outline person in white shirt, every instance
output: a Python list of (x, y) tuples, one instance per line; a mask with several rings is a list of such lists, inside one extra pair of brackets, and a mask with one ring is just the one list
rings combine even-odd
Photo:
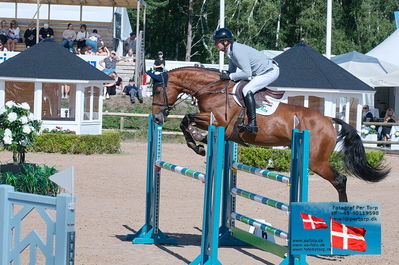
[(17, 24), (16, 20), (12, 20), (10, 24), (10, 27), (8, 32), (8, 36), (7, 45), (8, 51), (14, 51), (15, 49), (16, 44), (20, 38), (20, 30)]
[(86, 39), (88, 38), (89, 34), (87, 31), (87, 26), (84, 24), (83, 23), (80, 27), (80, 31), (78, 31), (76, 35), (77, 45), (77, 49), (79, 53), (81, 53), (81, 49), (82, 51), (86, 46)]

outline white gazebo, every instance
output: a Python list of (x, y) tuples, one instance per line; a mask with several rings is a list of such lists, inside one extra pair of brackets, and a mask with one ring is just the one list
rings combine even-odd
[(0, 106), (4, 106), (7, 101), (14, 101), (18, 103), (27, 102), (30, 106), (35, 118), (42, 121), (42, 128), (55, 129), (56, 127), (74, 131), (78, 134), (101, 134), (102, 128), (102, 106), (103, 99), (102, 92), (103, 84), (112, 82), (112, 78), (97, 69), (55, 42), (42, 42), (0, 64)]

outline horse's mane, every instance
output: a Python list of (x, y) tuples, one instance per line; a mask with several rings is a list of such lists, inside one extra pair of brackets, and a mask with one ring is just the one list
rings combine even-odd
[(207, 68), (192, 66), (185, 66), (177, 68), (176, 68), (172, 70), (168, 71), (171, 72), (183, 69), (189, 69), (202, 70), (215, 72), (219, 73), (219, 69), (215, 68)]

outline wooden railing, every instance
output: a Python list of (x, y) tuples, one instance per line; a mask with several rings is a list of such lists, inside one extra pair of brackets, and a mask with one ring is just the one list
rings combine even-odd
[[(363, 125), (367, 126), (371, 126), (373, 125), (377, 127), (378, 126), (392, 127), (393, 126), (399, 126), (399, 124), (398, 122), (394, 123), (380, 122), (363, 122)], [(397, 141), (390, 141), (392, 140), (386, 141), (373, 141), (363, 140), (363, 143), (368, 144), (386, 145), (399, 145), (399, 140)]]
[[(103, 112), (103, 116), (113, 116), (120, 117), (119, 124), (119, 131), (134, 132), (139, 130), (131, 129), (126, 129), (125, 126), (125, 117), (141, 117), (146, 118), (150, 115), (149, 114), (137, 113), (127, 113), (109, 112)], [(183, 132), (166, 131), (161, 132), (166, 135), (183, 135)], [(185, 116), (183, 115), (168, 115), (168, 118), (175, 119), (181, 119)], [(113, 129), (102, 129), (105, 130), (115, 130)]]

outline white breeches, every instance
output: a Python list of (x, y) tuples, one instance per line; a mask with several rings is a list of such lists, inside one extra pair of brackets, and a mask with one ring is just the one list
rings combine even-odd
[(278, 66), (273, 64), (273, 70), (270, 71), (263, 75), (255, 76), (251, 79), (249, 83), (243, 88), (243, 94), (245, 97), (250, 90), (254, 93), (266, 87), (277, 79), (279, 75), (279, 68)]

